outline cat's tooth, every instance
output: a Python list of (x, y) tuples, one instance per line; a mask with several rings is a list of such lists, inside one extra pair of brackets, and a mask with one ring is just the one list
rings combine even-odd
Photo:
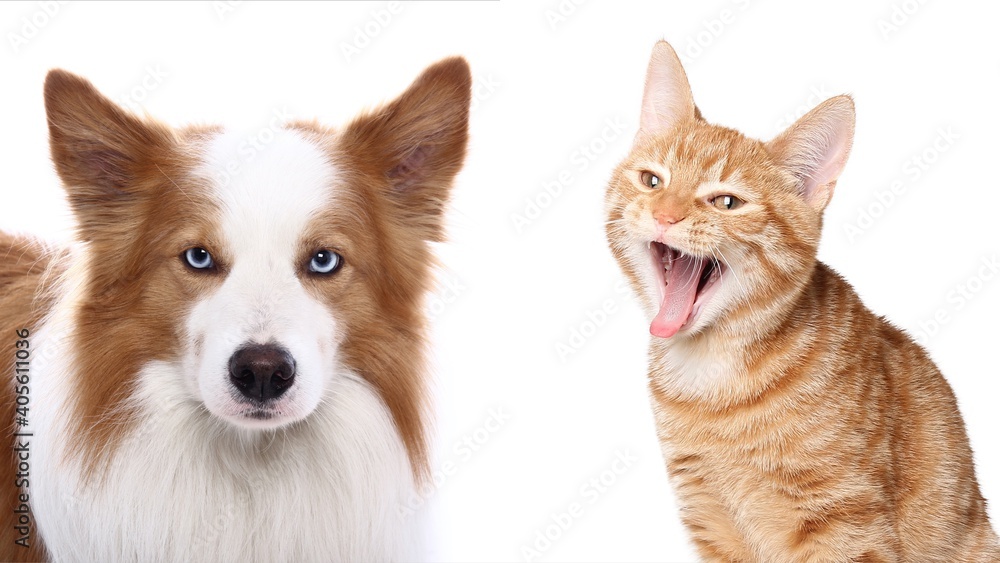
[(713, 268), (709, 280), (710, 283), (716, 281), (721, 276), (720, 267), (717, 263)]

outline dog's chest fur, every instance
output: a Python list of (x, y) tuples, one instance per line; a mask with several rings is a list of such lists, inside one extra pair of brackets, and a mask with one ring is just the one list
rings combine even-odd
[[(419, 548), (419, 516), (402, 516), (400, 508), (413, 492), (412, 475), (404, 448), (396, 431), (386, 408), (366, 382), (349, 374), (337, 378), (321, 406), (304, 421), (271, 434), (240, 434), (193, 402), (183, 400), (174, 386), (154, 383), (184, 376), (171, 364), (153, 361), (140, 373), (139, 403), (143, 405), (142, 421), (106, 462), (106, 469), (100, 481), (86, 481), (75, 464), (64, 459), (68, 449), (63, 440), (69, 409), (70, 356), (53, 355), (36, 370), (33, 421), (31, 492), (35, 516), (51, 556), (57, 561), (233, 561), (407, 559)], [(57, 349), (60, 331), (58, 317), (38, 335), (39, 350)]]

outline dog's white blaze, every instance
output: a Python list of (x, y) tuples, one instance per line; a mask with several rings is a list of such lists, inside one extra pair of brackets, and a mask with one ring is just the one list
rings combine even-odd
[[(307, 293), (299, 279), (308, 264), (301, 263), (301, 244), (307, 227), (318, 211), (335, 203), (336, 169), (322, 150), (295, 130), (278, 129), (270, 142), (257, 151), (247, 151), (246, 134), (231, 132), (219, 134), (208, 144), (203, 163), (194, 173), (209, 182), (220, 209), (219, 226), (223, 247), (214, 250), (229, 268), (221, 288), (195, 303), (187, 322), (190, 353), (188, 388), (212, 413), (240, 425), (273, 427), (303, 418), (315, 409), (336, 370), (337, 321), (330, 309)], [(288, 349), (297, 364), (294, 384), (280, 397), (275, 407), (279, 416), (262, 422), (240, 416), (245, 407), (228, 377), (229, 358), (240, 347), (249, 342), (262, 344), (272, 342)]]

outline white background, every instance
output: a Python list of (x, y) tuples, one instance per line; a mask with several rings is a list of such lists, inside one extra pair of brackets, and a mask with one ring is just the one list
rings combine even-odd
[[(540, 560), (692, 560), (660, 458), (645, 388), (647, 323), (628, 294), (615, 289), (620, 277), (604, 242), (602, 204), (606, 180), (635, 133), (645, 64), (654, 41), (666, 37), (683, 56), (697, 102), (708, 119), (765, 139), (826, 96), (853, 93), (859, 114), (853, 153), (827, 212), (821, 258), (846, 276), (871, 308), (922, 339), (956, 391), (976, 455), (978, 475), (995, 523), (1000, 521), (999, 365), (1000, 277), (980, 276), (981, 261), (1000, 258), (999, 192), (996, 178), (1000, 51), (995, 26), (1000, 9), (992, 2), (841, 1), (835, 4), (780, 0), (688, 2), (551, 2), (407, 3), (385, 23), (386, 3), (226, 6), (221, 3), (66, 5), (49, 17), (42, 2), (0, 5), (5, 116), (0, 143), (0, 228), (64, 239), (70, 224), (48, 154), (41, 88), (46, 70), (63, 67), (90, 78), (103, 92), (170, 123), (265, 123), (276, 109), (334, 124), (401, 92), (426, 65), (451, 53), (467, 56), (478, 82), (468, 162), (456, 185), (439, 291), (432, 300), (436, 367), (438, 484), (428, 502), (441, 522), (439, 559), (524, 561), (524, 546), (542, 547)], [(534, 542), (574, 501), (583, 507), (550, 545)], [(574, 352), (560, 354), (558, 344), (569, 345), (574, 328), (589, 335)], [(517, 230), (512, 216), (525, 213), (530, 201), (544, 208)], [(941, 129), (958, 136), (943, 152), (932, 149)], [(619, 453), (635, 459), (619, 476), (608, 472)], [(554, 198), (542, 194), (565, 171), (570, 177)], [(847, 235), (864, 210), (873, 215), (857, 237)], [(911, 160), (925, 153), (935, 161), (921, 171)], [(598, 494), (587, 482), (603, 477), (612, 484)], [(903, 191), (888, 203), (885, 194), (898, 179)], [(958, 284), (976, 291), (970, 299), (956, 297)], [(490, 422), (492, 408), (507, 417), (499, 427)], [(477, 450), (454, 446), (468, 436)], [(355, 44), (360, 52), (347, 56), (343, 46)]]

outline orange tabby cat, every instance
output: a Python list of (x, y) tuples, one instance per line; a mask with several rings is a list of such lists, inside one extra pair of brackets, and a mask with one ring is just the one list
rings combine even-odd
[(851, 98), (839, 95), (822, 103), (773, 140), (761, 142), (704, 121), (695, 106), (685, 74), (673, 49), (662, 41), (653, 49), (643, 98), (640, 129), (631, 153), (614, 173), (607, 195), (607, 233), (612, 251), (652, 319), (649, 375), (653, 406), (669, 473), (682, 505), (682, 517), (703, 560), (781, 562), (804, 561), (1000, 561), (1000, 549), (976, 481), (971, 451), (954, 395), (926, 352), (898, 329), (866, 309), (849, 284), (816, 258), (823, 213), (852, 145), (855, 110)]

